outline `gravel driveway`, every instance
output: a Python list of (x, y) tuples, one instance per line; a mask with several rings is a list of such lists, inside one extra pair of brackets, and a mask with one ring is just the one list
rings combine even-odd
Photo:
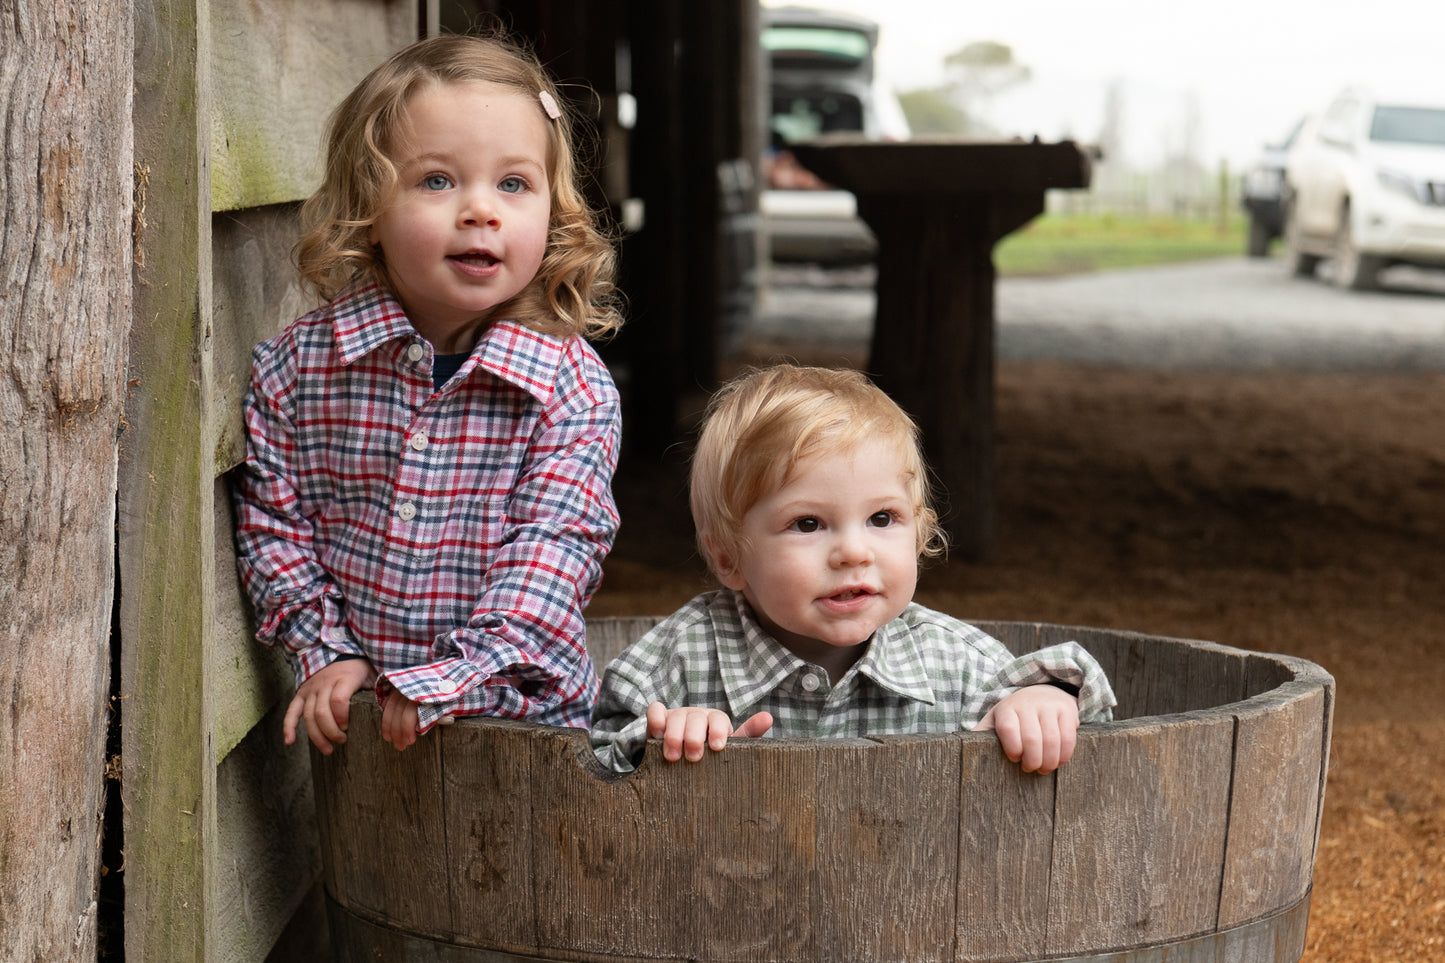
[[(1172, 369), (1189, 368), (1323, 370), (1445, 370), (1445, 273), (1397, 268), (1383, 276), (1387, 289), (1376, 292), (1341, 291), (1326, 280), (1294, 278), (1281, 258), (1247, 259), (1243, 257), (1048, 278), (1004, 278), (997, 285), (998, 353), (1001, 360), (1059, 360)], [(814, 267), (774, 266), (770, 270), (751, 337), (853, 346), (866, 345), (873, 321), (872, 268), (826, 270)]]

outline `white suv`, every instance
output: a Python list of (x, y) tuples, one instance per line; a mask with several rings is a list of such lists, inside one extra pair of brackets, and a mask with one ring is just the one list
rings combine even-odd
[(1445, 94), (1434, 100), (1383, 98), (1358, 89), (1344, 91), (1327, 108), (1312, 131), (1298, 138), (1287, 159), (1284, 190), (1285, 239), (1297, 274), (1310, 276), (1323, 258), (1335, 261), (1335, 279), (1342, 286), (1357, 289), (1375, 288), (1382, 269), (1397, 264), (1445, 267)]

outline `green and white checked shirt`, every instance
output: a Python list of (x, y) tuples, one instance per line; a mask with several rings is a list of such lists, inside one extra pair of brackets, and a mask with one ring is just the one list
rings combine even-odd
[(625, 650), (607, 667), (592, 717), (591, 742), (601, 762), (621, 772), (632, 769), (646, 742), (646, 706), (657, 700), (669, 707), (698, 706), (724, 709), (736, 724), (765, 709), (775, 718), (768, 737), (846, 737), (969, 730), (1001, 699), (1022, 686), (1054, 682), (1077, 688), (1081, 722), (1111, 720), (1115, 696), (1102, 668), (1079, 644), (1067, 641), (1015, 658), (1002, 643), (965, 622), (913, 603), (896, 619), (879, 629), (866, 652), (833, 687), (825, 670), (800, 659), (764, 632), (741, 593), (725, 589), (700, 594)]

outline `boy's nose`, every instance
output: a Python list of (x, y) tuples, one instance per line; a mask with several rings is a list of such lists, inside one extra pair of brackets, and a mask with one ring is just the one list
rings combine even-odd
[(841, 567), (868, 564), (872, 559), (872, 552), (867, 540), (862, 533), (850, 530), (840, 532), (833, 546), (832, 555), (833, 565)]

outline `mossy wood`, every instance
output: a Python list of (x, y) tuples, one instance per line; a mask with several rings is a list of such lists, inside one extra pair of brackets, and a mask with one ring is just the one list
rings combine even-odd
[(373, 64), (417, 35), (417, 0), (253, 0), (241, 4), (199, 0), (136, 0), (134, 14), (135, 261), (133, 322), (118, 498), (126, 956), (150, 960), (264, 960), (319, 874), (306, 752), (300, 747), (282, 751), (274, 707), (291, 683), (279, 659), (255, 644), (236, 580), (230, 516), (222, 474), (239, 460), (242, 447), (239, 401), (248, 379), (250, 347), (299, 314), (304, 304), (288, 255), (296, 234), (295, 207), (316, 185), (322, 116)]
[[(1116, 722), (1085, 727), (1074, 760), (1051, 776), (1026, 775), (1004, 758), (992, 733), (839, 740), (743, 740), (695, 765), (665, 763), (654, 741), (636, 772), (622, 777), (598, 767), (583, 732), (495, 720), (458, 720), (400, 754), (381, 741), (374, 698), (353, 701), (352, 738), (329, 758), (312, 753), (333, 941), (342, 959), (457, 961), (558, 960), (889, 961), (1297, 961), (1302, 953), (1329, 746), (1334, 684), (1328, 673), (1306, 661), (1201, 642), (1042, 624), (983, 624), (1017, 653), (1072, 637), (1089, 649), (1107, 669), (1121, 699)], [(588, 646), (603, 663), (651, 622), (631, 619), (593, 622)]]

